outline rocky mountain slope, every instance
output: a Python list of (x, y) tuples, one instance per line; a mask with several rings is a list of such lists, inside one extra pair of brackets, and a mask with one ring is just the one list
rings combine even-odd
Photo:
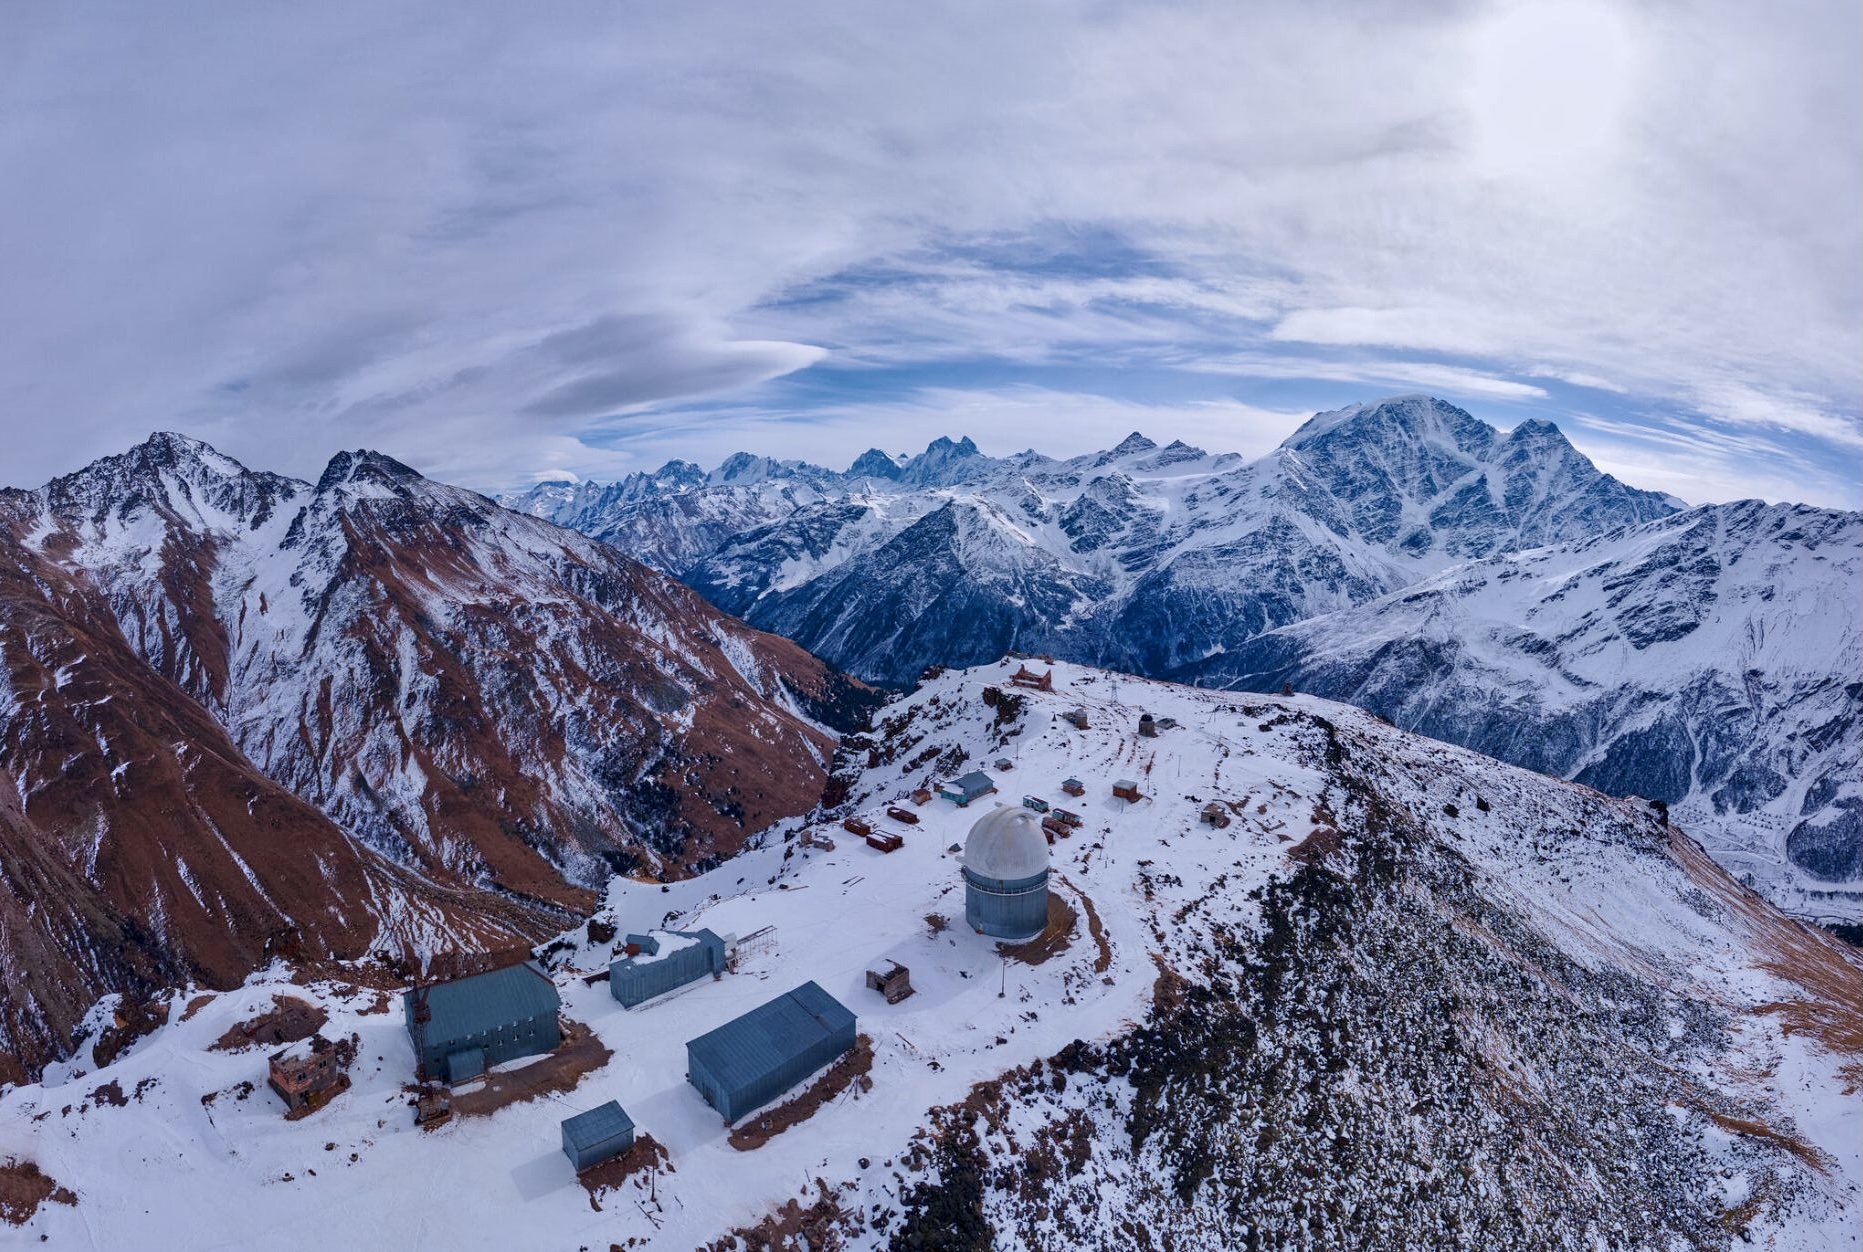
[[(336, 1223), (395, 1245), (758, 1249), (1130, 1249), (1134, 1248), (1823, 1249), (1847, 1246), (1863, 1216), (1863, 970), (1854, 951), (1781, 915), (1723, 873), (1656, 811), (1395, 729), (1358, 710), (1311, 697), (1237, 696), (1057, 665), (1055, 691), (984, 703), (1011, 666), (948, 673), (884, 710), (873, 733), (844, 740), (834, 768), (847, 802), (815, 823), (832, 848), (784, 823), (727, 866), (669, 887), (615, 879), (602, 914), (625, 930), (665, 923), (763, 937), (723, 979), (630, 1011), (578, 976), (610, 955), (580, 928), (550, 947), (566, 1009), (614, 1052), (572, 1090), (424, 1132), (411, 1126), (401, 1085), (413, 1062), (404, 1028), (347, 980), (289, 987), (331, 1011), (328, 1033), (357, 1037), (354, 1087), (307, 1120), (290, 1122), (262, 1087), (263, 1054), (210, 1052), (206, 1046), (281, 990), (278, 970), (171, 1021), (104, 1071), (57, 1065), (45, 1081), (0, 1093), (0, 1153), (32, 1161), (76, 1199), (43, 1207), (20, 1234), (80, 1245), (320, 1247)], [(685, 1080), (684, 1041), (809, 978), (856, 1011), (872, 1050), (871, 1087), (852, 1086), (761, 1145), (731, 1138)], [(957, 924), (963, 906), (953, 846), (987, 806), (1029, 792), (1075, 806), (1084, 825), (1053, 845), (1055, 922), (1041, 942), (1009, 953)], [(668, 1154), (658, 1172), (583, 1189), (555, 1146), (560, 1118), (615, 1098)], [(1001, 791), (964, 811), (936, 800), (904, 826), (883, 813), (911, 785), (983, 763)], [(890, 958), (909, 966), (916, 995), (892, 1005), (865, 987), (864, 970)], [(902, 834), (903, 848), (885, 855), (831, 826), (845, 812)], [(1176, 721), (1152, 739), (1136, 733), (1140, 711)], [(1109, 794), (1117, 777), (1139, 782), (1137, 804)], [(1068, 775), (1088, 785), (1077, 802), (1057, 791)], [(1211, 801), (1229, 818), (1220, 829), (1198, 819)], [(1089, 714), (1086, 732), (1059, 720), (1076, 705)]]
[(987, 458), (968, 440), (940, 439), (902, 464), (875, 450), (842, 475), (811, 466), (738, 456), (710, 476), (680, 462), (610, 487), (544, 485), (507, 502), (611, 542), (691, 584), (721, 607), (871, 681), (908, 685), (929, 664), (975, 664), (1015, 646), (1147, 674), (1163, 674), (1279, 625), (1365, 601), (1467, 558), (1596, 534), (1674, 511), (1668, 498), (1629, 488), (1597, 470), (1549, 423), (1530, 421), (1505, 434), (1442, 400), (1412, 395), (1317, 416), (1260, 462), (1134, 436), (1105, 452), (1059, 461), (1029, 451), (1010, 458)]
[(751, 630), (610, 547), (434, 482), (376, 453), (339, 454), (315, 485), (248, 470), (197, 441), (162, 435), (39, 489), (0, 495), (0, 804), (0, 916), (0, 1047), (31, 1066), (58, 1052), (82, 1009), (106, 989), (136, 994), (188, 977), (226, 986), (282, 944), (311, 954), (510, 945), (559, 928), (616, 868), (683, 873), (733, 853), (747, 834), (815, 802), (833, 736), (819, 725), (862, 695), (795, 645)]
[(1610, 792), (1659, 799), (1727, 866), (1800, 915), (1855, 923), (1863, 881), (1863, 644), (1859, 638), (1859, 605), (1863, 605), (1863, 516), (1829, 510), (1748, 502), (1705, 507), (1592, 539), (1471, 562), (1374, 602), (1278, 629), (1192, 668), (1194, 682), (1275, 691), (1284, 683), (1371, 709), (1405, 727)]

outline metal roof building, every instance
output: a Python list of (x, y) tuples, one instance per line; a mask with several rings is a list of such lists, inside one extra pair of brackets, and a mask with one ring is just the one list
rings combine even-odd
[(966, 885), (966, 921), (975, 931), (1000, 938), (1018, 940), (1035, 936), (1047, 926), (1049, 860), (1047, 842), (1038, 814), (1022, 806), (1001, 806), (979, 818), (968, 835), (962, 858), (962, 875)]
[(960, 807), (965, 807), (973, 801), (996, 790), (995, 782), (988, 774), (979, 770), (972, 771), (944, 784), (939, 790), (939, 795), (954, 802)]
[(636, 1125), (616, 1101), (609, 1101), (593, 1109), (561, 1121), (562, 1149), (578, 1172), (626, 1152), (634, 1143)]
[(525, 963), (404, 992), (404, 1019), (417, 1051), (417, 1062), (424, 1073), (455, 1083), (474, 1077), (490, 1066), (521, 1057), (549, 1052), (561, 1043), (558, 1015), (562, 1000), (552, 980), (536, 965)]
[(708, 928), (693, 932), (666, 932), (664, 943), (649, 936), (630, 936), (646, 940), (640, 953), (610, 964), (609, 984), (612, 996), (623, 1005), (630, 1008), (709, 975), (719, 978), (725, 970), (726, 948), (724, 940)]
[(855, 1046), (857, 1017), (812, 980), (688, 1043), (688, 1081), (730, 1123), (772, 1100)]

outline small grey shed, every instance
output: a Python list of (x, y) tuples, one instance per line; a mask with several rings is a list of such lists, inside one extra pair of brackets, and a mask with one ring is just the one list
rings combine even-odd
[(593, 1109), (563, 1120), (561, 1124), (562, 1148), (578, 1172), (626, 1152), (635, 1141), (635, 1124), (617, 1102), (611, 1100)]
[(630, 933), (625, 936), (624, 944), (630, 955), (644, 953), (648, 955), (657, 955), (660, 947), (658, 940), (652, 934), (642, 934)]

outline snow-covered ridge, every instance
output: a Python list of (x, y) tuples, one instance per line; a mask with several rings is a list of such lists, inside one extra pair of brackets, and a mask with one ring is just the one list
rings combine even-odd
[[(181, 992), (169, 1022), (104, 1071), (60, 1066), (47, 1081), (0, 1092), (0, 1152), (36, 1161), (78, 1204), (46, 1206), (22, 1233), (57, 1245), (314, 1247), (327, 1241), (333, 1214), (382, 1243), (447, 1247), (707, 1247), (797, 1199), (822, 1235), (854, 1249), (986, 1245), (1006, 1252), (1131, 1248), (1141, 1228), (1157, 1247), (1297, 1246), (1317, 1227), (1348, 1247), (1837, 1247), (1855, 1230), (1863, 1184), (1863, 1120), (1837, 1051), (1863, 973), (1835, 943), (1783, 918), (1721, 874), (1649, 810), (1381, 725), (1360, 711), (1303, 695), (1283, 700), (1171, 686), (1063, 664), (1007, 718), (981, 692), (1014, 664), (947, 674), (884, 710), (872, 735), (848, 740), (837, 757), (844, 806), (815, 823), (838, 837), (832, 851), (785, 823), (738, 860), (667, 889), (617, 878), (602, 915), (625, 932), (666, 925), (774, 938), (720, 981), (702, 980), (677, 998), (625, 1011), (578, 976), (609, 959), (582, 927), (554, 948), (569, 1017), (589, 1024), (614, 1056), (571, 1091), (430, 1131), (412, 1127), (401, 1085), (413, 1062), (398, 1015), (342, 981), (290, 986), (281, 967), (187, 1015)], [(1008, 961), (962, 925), (935, 930), (929, 914), (961, 919), (959, 871), (947, 851), (981, 811), (939, 801), (894, 824), (882, 809), (935, 768), (940, 774), (1007, 756), (998, 801), (1027, 793), (1057, 798), (1060, 779), (1077, 776), (1085, 827), (1053, 847), (1057, 888), (1076, 918), (1069, 940), (1039, 965)], [(765, 1146), (741, 1152), (684, 1079), (684, 1041), (812, 978), (855, 1011), (872, 1044), (874, 1086), (827, 1104)], [(278, 992), (311, 996), (332, 1013), (326, 1034), (360, 1037), (353, 1088), (295, 1123), (262, 1087), (263, 1055), (205, 1048)], [(599, 1212), (556, 1147), (560, 1119), (613, 1098), (670, 1153), (652, 1188), (630, 1184), (601, 1198)], [(864, 971), (889, 958), (909, 965), (917, 994), (893, 1006), (864, 987)], [(902, 832), (905, 846), (890, 855), (832, 829), (843, 812)], [(1111, 797), (1113, 777), (1140, 779), (1136, 805)], [(1176, 727), (1142, 739), (1140, 710)], [(1198, 820), (1216, 800), (1232, 815), (1227, 827)], [(1091, 727), (1079, 731), (1058, 715), (1083, 706)]]

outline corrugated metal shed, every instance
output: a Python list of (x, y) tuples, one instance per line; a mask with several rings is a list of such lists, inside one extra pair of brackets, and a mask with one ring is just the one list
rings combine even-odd
[(996, 789), (996, 784), (989, 774), (979, 770), (967, 773), (943, 785), (939, 790), (942, 796), (955, 802), (961, 807), (982, 796), (993, 793)]
[(854, 1046), (857, 1017), (812, 980), (791, 991), (688, 1043), (688, 1080), (729, 1123), (767, 1103)]
[(609, 1101), (595, 1108), (561, 1121), (562, 1150), (579, 1172), (627, 1151), (634, 1142), (636, 1125), (616, 1101)]
[(709, 975), (716, 977), (724, 973), (726, 954), (724, 940), (708, 928), (692, 932), (668, 932), (691, 942), (685, 946), (661, 952), (662, 944), (654, 942), (654, 954), (629, 957), (611, 964), (609, 984), (613, 997), (626, 1007), (632, 1007)]
[[(453, 1079), (446, 1064), (449, 1055), (482, 1049), (484, 1067), (554, 1049), (561, 1042), (558, 1021), (561, 1000), (553, 981), (536, 966), (524, 963), (404, 993), (404, 1015), (411, 1038), (424, 1038), (424, 1055), (421, 1060), (428, 1073)], [(418, 1037), (415, 1028), (415, 995), (422, 997), (429, 1017)]]

